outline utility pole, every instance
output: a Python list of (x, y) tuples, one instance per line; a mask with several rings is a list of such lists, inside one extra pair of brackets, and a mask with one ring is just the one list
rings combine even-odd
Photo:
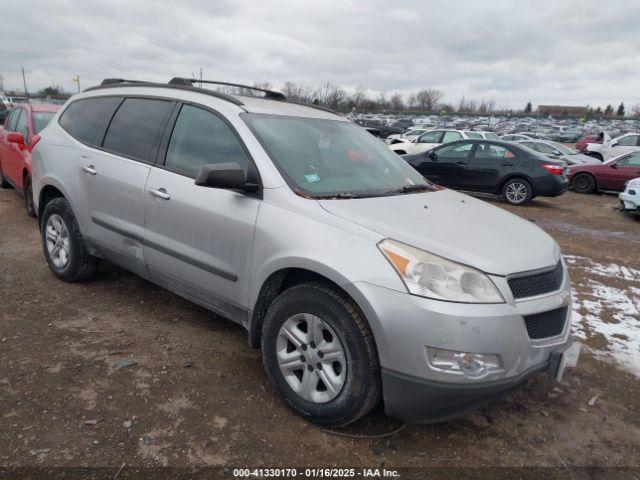
[(0, 75), (0, 92), (4, 92), (3, 78), (1, 74)]
[(203, 72), (202, 67), (200, 67), (200, 88), (202, 88), (202, 84)]
[(79, 74), (76, 74), (73, 78), (72, 76), (72, 81), (75, 83), (77, 83), (77, 93), (80, 93), (80, 79)]
[(28, 100), (28, 93), (26, 83), (26, 79), (25, 74), (24, 67), (21, 67), (22, 72), (23, 82), (25, 96)]

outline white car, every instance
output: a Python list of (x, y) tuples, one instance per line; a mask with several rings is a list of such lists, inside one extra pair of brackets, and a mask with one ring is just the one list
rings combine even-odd
[(626, 212), (633, 213), (640, 216), (640, 177), (626, 182), (624, 191), (619, 194), (620, 208), (621, 211)]
[(464, 133), (466, 134), (468, 138), (473, 139), (501, 140), (500, 139), (500, 138), (495, 132), (485, 131), (465, 131)]
[(515, 141), (513, 142), (522, 141), (533, 140), (542, 138), (542, 136), (540, 135), (529, 133), (516, 133), (512, 134), (501, 135), (500, 139), (506, 141)]
[(390, 145), (391, 144), (398, 143), (404, 141), (409, 141), (415, 138), (421, 134), (429, 131), (428, 129), (415, 127), (410, 127), (409, 130), (402, 134), (393, 134), (388, 136), (385, 140), (386, 143)]
[(442, 129), (440, 130), (434, 130), (426, 132), (412, 139), (389, 145), (391, 150), (400, 155), (408, 154), (411, 155), (422, 153), (442, 144), (469, 138), (466, 132), (461, 130), (456, 130)]
[(600, 159), (604, 162), (609, 160), (622, 154), (636, 151), (640, 151), (640, 133), (627, 133), (604, 142), (602, 144), (594, 143), (587, 144), (587, 154)]

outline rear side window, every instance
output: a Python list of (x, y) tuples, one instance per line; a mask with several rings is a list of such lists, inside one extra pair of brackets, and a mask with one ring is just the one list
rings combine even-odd
[(462, 135), (460, 133), (453, 131), (446, 131), (444, 135), (442, 142), (443, 143), (447, 143), (462, 139)]
[(145, 161), (150, 161), (153, 147), (159, 140), (158, 136), (162, 133), (160, 129), (169, 112), (172, 102), (165, 100), (134, 98), (127, 98), (117, 110), (107, 130), (103, 145), (104, 149), (129, 157)]
[(438, 143), (441, 135), (443, 133), (440, 131), (432, 131), (426, 133), (419, 137), (419, 143)]
[(515, 156), (511, 151), (501, 146), (496, 145), (482, 142), (478, 144), (478, 145), (474, 154), (474, 158), (514, 158)]
[(480, 139), (484, 138), (482, 135), (482, 134), (476, 132), (470, 131), (466, 131), (465, 133), (469, 139)]
[(170, 170), (188, 177), (195, 178), (203, 165), (219, 163), (236, 162), (244, 169), (248, 179), (252, 179), (251, 170), (252, 163), (233, 131), (220, 117), (206, 110), (188, 105), (184, 105), (181, 110), (172, 133), (166, 154), (165, 167)]
[(96, 97), (87, 99), (78, 100), (70, 104), (63, 113), (59, 121), (60, 126), (74, 137), (82, 142), (90, 145), (97, 146), (100, 142), (102, 138), (98, 138), (106, 123), (113, 113), (121, 101), (121, 97)]

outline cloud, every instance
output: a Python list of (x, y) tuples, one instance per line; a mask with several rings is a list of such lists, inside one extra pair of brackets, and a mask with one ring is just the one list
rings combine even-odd
[(624, 100), (626, 104), (640, 103), (636, 81), (640, 55), (637, 42), (637, 22), (640, 17), (640, 4), (624, 1), (581, 0), (516, 2), (510, 0), (474, 1), (406, 1), (397, 3), (379, 0), (279, 0), (242, 0), (124, 1), (120, 0), (50, 1), (22, 0), (20, 21), (5, 21), (0, 32), (0, 69), (6, 89), (22, 88), (20, 67), (24, 65), (31, 92), (54, 83), (73, 91), (72, 75), (79, 74), (84, 88), (111, 76), (166, 81), (173, 76), (190, 76), (203, 68), (205, 77), (244, 83), (268, 81), (277, 86), (288, 80), (315, 85), (330, 82), (353, 88), (361, 85), (375, 92), (407, 92), (426, 87), (437, 87), (446, 92), (445, 102), (456, 103), (460, 97), (494, 99), (498, 105), (520, 107), (524, 102), (612, 105)]

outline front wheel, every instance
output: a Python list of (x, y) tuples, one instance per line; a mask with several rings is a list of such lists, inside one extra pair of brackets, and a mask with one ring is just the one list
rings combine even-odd
[(36, 217), (36, 213), (34, 204), (33, 199), (33, 192), (31, 180), (31, 177), (27, 175), (24, 180), (23, 186), (24, 190), (24, 194), (25, 208), (27, 215), (31, 217)]
[(512, 205), (523, 205), (527, 203), (532, 199), (533, 191), (529, 182), (523, 179), (515, 178), (507, 181), (503, 187), (502, 194), (505, 201)]
[(362, 417), (379, 402), (381, 393), (378, 357), (372, 333), (364, 318), (352, 301), (341, 292), (325, 283), (313, 282), (295, 286), (282, 293), (269, 308), (264, 321), (262, 332), (262, 356), (269, 380), (287, 404), (299, 414), (308, 420), (321, 425), (334, 427), (346, 425)]
[(65, 198), (59, 197), (52, 200), (45, 206), (41, 222), (41, 234), (45, 258), (55, 276), (62, 280), (70, 282), (88, 279), (96, 272), (98, 260), (89, 253), (70, 205)]
[(9, 188), (10, 186), (10, 185), (5, 179), (2, 170), (2, 166), (0, 162), (0, 188), (4, 188), (2, 189)]
[(579, 193), (588, 194), (593, 193), (596, 189), (596, 183), (595, 178), (591, 175), (587, 173), (579, 173), (572, 179), (571, 185), (574, 190)]

